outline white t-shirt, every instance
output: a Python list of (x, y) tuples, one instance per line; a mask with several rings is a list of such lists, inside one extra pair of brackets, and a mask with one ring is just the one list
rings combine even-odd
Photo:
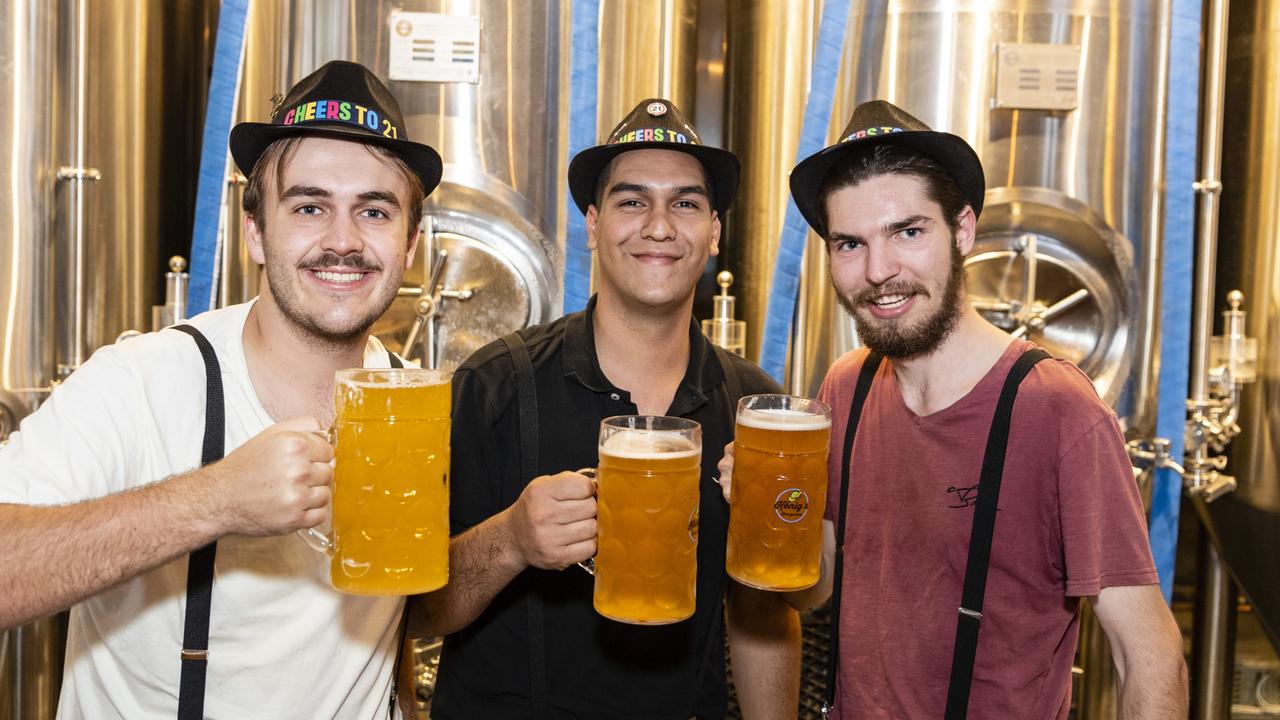
[[(396, 597), (363, 597), (336, 592), (328, 583), (328, 560), (293, 533), (269, 538), (228, 537), (218, 540), (212, 602), (205, 707), (206, 718), (237, 720), (249, 718), (386, 718), (404, 599)], [(37, 412), (26, 418), (0, 454), (0, 502), (36, 505), (66, 504), (116, 493), (199, 467), (205, 420), (206, 378), (201, 356), (191, 336), (166, 329), (104, 347), (67, 380)], [(174, 718), (177, 707), (187, 574), (185, 555), (72, 607), (59, 719)], [(204, 333), (217, 352), (225, 391), (227, 453), (272, 424), (249, 379), (241, 336), (251, 303), (202, 314), (188, 322)], [(365, 367), (388, 367), (388, 352), (372, 337), (365, 350)]]

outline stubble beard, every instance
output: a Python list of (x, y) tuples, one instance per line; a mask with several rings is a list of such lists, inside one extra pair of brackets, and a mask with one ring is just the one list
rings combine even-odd
[(345, 267), (354, 269), (377, 270), (381, 268), (359, 255), (341, 256), (328, 252), (294, 267), (273, 260), (271, 244), (268, 240), (264, 246), (269, 291), (285, 319), (297, 330), (299, 336), (317, 347), (334, 348), (349, 346), (363, 337), (392, 302), (400, 282), (387, 283), (370, 311), (361, 316), (338, 327), (323, 325), (320, 317), (308, 312), (301, 299), (294, 272), (312, 267)]
[[(862, 344), (878, 354), (889, 358), (904, 359), (925, 356), (935, 351), (954, 329), (960, 317), (964, 274), (964, 257), (952, 238), (951, 244), (950, 269), (940, 305), (931, 315), (909, 327), (904, 327), (900, 321), (881, 321), (865, 318), (859, 308), (869, 297), (898, 289), (893, 287), (869, 288), (853, 300), (836, 289), (836, 296), (840, 304), (854, 319), (857, 333)], [(920, 292), (925, 289), (917, 284), (900, 288), (910, 292)]]

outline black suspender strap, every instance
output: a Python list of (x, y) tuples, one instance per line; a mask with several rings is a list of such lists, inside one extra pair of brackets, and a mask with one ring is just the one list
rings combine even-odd
[[(538, 410), (536, 388), (531, 359), (526, 344), (516, 332), (501, 338), (512, 358), (517, 389), (522, 476), (526, 483), (537, 476), (539, 464)], [(530, 582), (527, 596), (530, 681), (530, 701), (533, 720), (542, 720), (548, 716), (544, 614), (542, 600), (537, 582)]]
[(844, 549), (846, 529), (848, 487), (853, 445), (863, 408), (876, 374), (883, 360), (882, 356), (872, 352), (864, 359), (857, 381), (845, 430), (843, 447), (841, 479), (833, 574), (833, 586), (830, 615), (829, 648), (825, 694), (821, 711), (824, 718), (829, 714), (834, 704), (839, 654), (839, 634)]
[(998, 400), (982, 463), (962, 591), (945, 716), (946, 720), (962, 720), (966, 717), (974, 666), (999, 497), (1014, 404), (1020, 383), (1036, 364), (1051, 356), (1043, 350), (1036, 348), (1024, 352), (1009, 371)]
[[(181, 720), (199, 720), (203, 719), (208, 649), (209, 624), (216, 549), (216, 541), (192, 553), (189, 557), (186, 606), (177, 717)], [(224, 398), (219, 364), (214, 349), (204, 335), (190, 325), (176, 325), (173, 329), (186, 333), (194, 339), (204, 360), (206, 372), (206, 411), (201, 463), (204, 466), (222, 459), (225, 452), (225, 417)]]
[(725, 379), (727, 394), (730, 405), (728, 418), (736, 418), (737, 403), (743, 396), (743, 390), (739, 376), (732, 364), (729, 352), (713, 343), (709, 343), (713, 350), (721, 367)]
[(404, 367), (403, 362), (399, 356), (394, 353), (388, 351), (389, 364), (392, 369), (400, 369)]

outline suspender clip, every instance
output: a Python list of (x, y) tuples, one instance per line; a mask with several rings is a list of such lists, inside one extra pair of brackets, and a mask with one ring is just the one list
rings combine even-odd
[(208, 650), (190, 650), (185, 648), (181, 650), (181, 659), (184, 661), (207, 661), (208, 657)]
[(984, 616), (981, 612), (969, 609), (962, 606), (958, 608), (959, 615), (962, 617), (967, 617), (976, 620), (980, 622)]

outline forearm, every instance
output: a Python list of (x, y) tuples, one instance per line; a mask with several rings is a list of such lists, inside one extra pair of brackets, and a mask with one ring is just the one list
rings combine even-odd
[(798, 614), (781, 594), (756, 590), (731, 583), (727, 606), (730, 659), (739, 703), (746, 720), (781, 718), (795, 718), (798, 706), (801, 644), (801, 632)]
[(0, 504), (0, 585), (8, 589), (0, 595), (0, 629), (16, 626), (53, 613), (213, 541), (221, 534), (206, 469), (91, 501), (64, 506), (43, 507)]
[(518, 552), (510, 526), (510, 509), (494, 516), (451, 539), (449, 553), (449, 583), (439, 590), (415, 597), (409, 605), (408, 636), (412, 638), (448, 635), (464, 628), (480, 615), (498, 593), (510, 583), (527, 565)]
[(1180, 654), (1176, 657), (1164, 658), (1155, 662), (1122, 669), (1117, 666), (1119, 707), (1118, 720), (1169, 720), (1186, 718), (1188, 713), (1188, 682), (1186, 665)]

